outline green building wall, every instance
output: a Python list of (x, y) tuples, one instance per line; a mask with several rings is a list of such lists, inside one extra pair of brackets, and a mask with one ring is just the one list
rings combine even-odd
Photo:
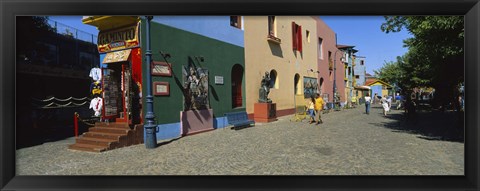
[[(182, 87), (183, 88), (183, 80), (182, 67), (191, 64), (203, 68), (208, 69), (209, 75), (209, 102), (215, 118), (214, 123), (214, 128), (222, 128), (226, 126), (226, 120), (223, 115), (228, 112), (239, 111), (245, 111), (245, 84), (244, 73), (245, 69), (244, 60), (244, 48), (217, 40), (196, 34), (157, 23), (151, 22), (151, 29), (150, 34), (152, 54), (152, 61), (158, 61), (165, 62), (164, 58), (161, 56), (160, 51), (172, 55), (167, 60), (172, 66), (172, 77), (158, 76), (152, 76), (152, 82), (168, 82), (170, 86), (170, 95), (166, 96), (154, 96), (154, 105), (155, 123), (159, 126), (157, 136), (158, 140), (180, 137), (180, 113), (184, 108)], [(244, 69), (243, 74), (242, 86), (243, 106), (239, 108), (232, 108), (232, 89), (231, 85), (232, 81), (231, 77), (232, 69), (237, 63)], [(143, 62), (145, 62), (145, 22), (142, 20), (141, 31), (141, 45)], [(146, 97), (146, 70), (147, 64), (142, 64), (142, 95)], [(215, 84), (215, 76), (223, 76), (224, 80), (224, 84)], [(145, 99), (143, 99), (143, 114), (147, 113)], [(199, 56), (204, 57), (204, 62), (200, 62), (194, 57)]]

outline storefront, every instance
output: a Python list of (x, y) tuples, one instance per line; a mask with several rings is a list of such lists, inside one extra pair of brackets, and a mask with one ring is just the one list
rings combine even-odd
[(118, 27), (100, 31), (98, 37), (98, 50), (100, 54), (101, 64), (100, 68), (102, 75), (101, 81), (102, 87), (103, 108), (102, 113), (102, 119), (106, 121), (127, 123), (131, 126), (142, 123), (141, 105), (142, 66), (142, 58), (139, 38), (140, 20), (131, 20), (124, 25)]
[[(82, 19), (84, 23), (95, 26), (99, 29), (98, 48), (100, 53), (103, 90), (102, 94), (104, 106), (102, 113), (102, 119), (112, 122), (127, 122), (130, 126), (143, 123), (146, 111), (146, 103), (142, 96), (147, 96), (146, 85), (141, 84), (146, 81), (147, 75), (152, 75), (152, 85), (153, 107), (157, 140), (170, 139), (224, 127), (228, 125), (224, 114), (228, 112), (245, 111), (244, 48), (235, 44), (216, 39), (209, 36), (180, 29), (171, 25), (183, 25), (174, 19), (170, 20), (170, 25), (159, 22), (159, 18), (166, 20), (167, 17), (155, 17), (151, 22), (150, 36), (152, 57), (151, 74), (146, 74), (148, 65), (141, 62), (145, 59), (144, 46), (145, 26), (142, 22), (141, 17), (115, 16), (94, 16)], [(228, 17), (218, 19), (206, 20), (201, 24), (210, 25), (215, 22), (225, 22), (227, 30), (220, 33), (243, 37), (243, 31), (239, 30), (230, 26)], [(226, 39), (236, 39), (231, 37)]]

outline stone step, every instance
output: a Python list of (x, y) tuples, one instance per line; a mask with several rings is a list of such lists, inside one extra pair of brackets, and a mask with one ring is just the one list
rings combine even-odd
[(83, 137), (99, 138), (115, 140), (118, 141), (120, 138), (121, 137), (126, 135), (123, 133), (116, 133), (98, 132), (85, 132), (83, 135)]
[(114, 127), (119, 128), (130, 128), (128, 124), (129, 123), (125, 123), (121, 122), (123, 123), (113, 122), (109, 123), (103, 122), (96, 122), (95, 125), (95, 127), (111, 127), (116, 128)]
[(129, 128), (127, 129), (111, 127), (91, 127), (90, 129), (89, 127), (89, 132), (95, 132), (112, 133), (126, 135), (127, 135), (130, 130)]
[(76, 139), (76, 143), (68, 146), (69, 149), (82, 151), (97, 152), (101, 152), (114, 149), (132, 145), (139, 144), (143, 143), (143, 125), (135, 125), (132, 130), (126, 123), (112, 123), (108, 124), (104, 123), (96, 123), (97, 126), (92, 127), (80, 137)]
[(107, 147), (103, 146), (87, 144), (74, 143), (76, 144), (69, 145), (68, 148), (74, 150), (82, 151), (95, 152), (102, 152), (107, 150)]
[(110, 147), (111, 144), (115, 144), (116, 142), (118, 145), (118, 141), (117, 140), (107, 139), (99, 138), (85, 137), (81, 137), (76, 139), (76, 143), (83, 144), (95, 145), (107, 147)]

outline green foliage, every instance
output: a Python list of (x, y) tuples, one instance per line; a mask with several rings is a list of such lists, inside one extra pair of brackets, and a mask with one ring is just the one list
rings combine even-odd
[[(463, 71), (464, 67), (464, 20), (463, 16), (385, 16), (385, 22), (380, 27), (383, 32), (398, 32), (405, 29), (415, 37), (404, 40), (404, 46), (409, 48), (409, 51), (401, 57), (397, 58), (397, 61), (386, 64), (378, 71), (378, 75), (383, 79), (391, 83), (399, 83), (400, 86), (408, 90), (420, 86), (430, 86), (435, 88), (438, 93), (443, 93), (442, 101), (449, 102), (453, 95), (453, 90), (458, 83), (463, 81), (464, 75)], [(395, 73), (401, 73), (400, 77), (390, 70), (399, 70)]]
[(391, 84), (397, 84), (401, 81), (400, 80), (402, 73), (400, 69), (400, 65), (398, 62), (394, 62), (393, 61), (384, 63), (383, 67), (378, 70), (374, 70), (375, 76), (379, 78), (381, 80)]

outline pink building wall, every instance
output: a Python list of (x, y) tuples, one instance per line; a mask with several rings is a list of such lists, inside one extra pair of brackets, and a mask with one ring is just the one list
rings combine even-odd
[[(320, 50), (319, 50), (317, 61), (318, 59), (318, 70), (319, 72), (318, 77), (319, 85), (323, 77), (323, 83), (320, 88), (320, 92), (329, 94), (328, 100), (330, 103), (333, 99), (333, 79), (335, 75), (333, 73), (334, 70), (329, 70), (329, 64), (328, 53), (330, 50), (332, 61), (334, 61), (335, 51), (337, 51), (336, 56), (336, 83), (337, 91), (340, 96), (342, 102), (346, 101), (345, 94), (345, 80), (344, 82), (345, 75), (345, 71), (344, 64), (339, 60), (344, 53), (337, 49), (336, 44), (335, 32), (324, 22), (317, 16), (312, 17), (317, 21), (317, 42), (319, 42), (318, 38), (322, 38), (322, 54), (320, 54)], [(317, 49), (321, 49), (320, 48), (317, 44)], [(323, 58), (320, 56), (323, 54)]]

